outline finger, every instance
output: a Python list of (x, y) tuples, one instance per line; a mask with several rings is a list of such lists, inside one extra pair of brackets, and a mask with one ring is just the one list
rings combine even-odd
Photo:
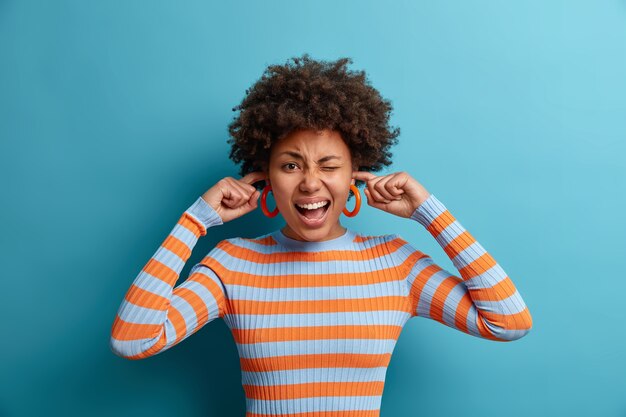
[(352, 175), (353, 178), (358, 180), (367, 181), (368, 181), (377, 177), (377, 176), (369, 172), (365, 171), (354, 171)]
[(234, 193), (230, 185), (228, 178), (222, 178), (218, 183), (219, 189), (222, 195), (220, 200), (220, 204), (222, 204), (227, 207), (232, 207), (234, 203)]
[(387, 188), (387, 184), (392, 180), (393, 176), (387, 176), (382, 179), (382, 180), (377, 182), (375, 186), (375, 189), (388, 201), (395, 200), (395, 195), (392, 195)]
[(250, 183), (244, 180), (245, 177), (241, 178), (243, 179), (235, 180), (235, 183), (241, 188), (239, 189), (245, 190), (250, 194), (251, 194), (258, 189), (252, 185), (251, 184), (258, 181), (251, 180), (254, 182)]
[(235, 188), (242, 193), (242, 198), (248, 198), (255, 190), (256, 192), (256, 188), (252, 185), (239, 179), (235, 179), (231, 177), (228, 177), (229, 183)]
[(240, 205), (243, 198), (243, 191), (235, 183), (235, 181), (226, 178), (226, 186), (224, 192), (224, 197), (223, 202), (229, 207), (234, 208)]
[(371, 195), (370, 191), (367, 189), (365, 189), (364, 192), (366, 196), (368, 205), (380, 209), (382, 208), (382, 204), (375, 201)]
[(366, 187), (374, 191), (373, 198), (382, 200), (377, 192), (373, 189), (376, 182), (380, 181), (383, 177), (379, 177), (369, 172), (365, 171), (353, 171), (353, 179), (361, 180), (366, 182)]
[(231, 209), (235, 209), (237, 208), (237, 204), (235, 200), (227, 199), (226, 198), (221, 201), (221, 202), (223, 205)]
[(406, 183), (406, 179), (404, 182), (401, 177), (400, 179), (398, 176), (394, 176), (394, 178), (387, 183), (386, 186), (387, 190), (393, 195), (394, 195), (396, 200), (398, 200), (402, 199), (401, 195), (405, 193), (403, 188)]
[(259, 190), (255, 192), (251, 194), (250, 198), (237, 208), (238, 212), (239, 210), (239, 215), (242, 215), (247, 213), (253, 210), (257, 207), (258, 198), (260, 194)]
[(395, 174), (389, 177), (388, 181), (385, 182), (385, 189), (390, 195), (392, 200), (400, 200), (402, 199), (401, 195), (404, 194), (404, 186), (406, 183), (406, 179), (403, 179), (401, 175)]
[(386, 177), (379, 177), (367, 182), (367, 188), (375, 201), (378, 202), (383, 202), (388, 203), (390, 200), (383, 196), (377, 186), (377, 183), (383, 180)]
[(243, 177), (239, 180), (249, 184), (252, 184), (267, 178), (267, 175), (262, 171), (255, 171), (250, 173), (249, 173)]
[(249, 197), (245, 204), (253, 208), (256, 208), (261, 192), (257, 190), (255, 190)]
[(254, 192), (253, 192), (249, 199), (246, 203), (246, 205), (250, 207), (250, 209), (253, 209), (257, 207), (259, 199), (261, 193), (257, 190)]

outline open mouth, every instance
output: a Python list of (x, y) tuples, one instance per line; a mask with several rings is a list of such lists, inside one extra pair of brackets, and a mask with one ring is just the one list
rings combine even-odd
[(324, 206), (310, 209), (302, 208), (295, 204), (294, 205), (296, 209), (306, 221), (305, 222), (313, 224), (323, 222), (323, 221), (330, 206), (330, 201), (327, 201)]

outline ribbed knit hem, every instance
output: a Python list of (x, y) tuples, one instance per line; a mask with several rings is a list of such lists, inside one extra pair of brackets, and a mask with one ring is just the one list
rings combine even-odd
[(447, 208), (431, 193), (428, 198), (414, 211), (410, 218), (417, 221), (425, 227), (427, 227), (431, 224), (434, 219), (438, 217), (441, 213), (445, 212)]
[(223, 221), (219, 215), (202, 197), (198, 197), (198, 199), (185, 211), (191, 215), (198, 220), (200, 224), (204, 225), (205, 233), (207, 229), (213, 226), (222, 225)]

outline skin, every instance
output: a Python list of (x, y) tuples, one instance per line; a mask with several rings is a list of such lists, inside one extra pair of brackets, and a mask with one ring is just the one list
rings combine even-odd
[[(321, 241), (333, 239), (346, 233), (346, 228), (341, 225), (339, 218), (346, 205), (350, 187), (355, 181), (352, 177), (353, 172), (350, 151), (338, 132), (327, 130), (317, 132), (313, 130), (296, 130), (278, 142), (272, 147), (267, 175), (276, 204), (287, 224), (282, 230), (287, 237), (302, 241)], [(330, 201), (326, 220), (322, 227), (312, 228), (303, 223), (294, 204), (299, 198), (319, 197)], [(301, 159), (284, 153), (291, 152), (301, 154)], [(322, 162), (318, 160), (328, 156), (338, 157)]]
[[(203, 194), (203, 199), (216, 210), (225, 223), (257, 209), (260, 193), (252, 184), (264, 180), (271, 185), (276, 205), (287, 224), (281, 231), (292, 239), (303, 241), (323, 241), (336, 238), (344, 234), (347, 229), (340, 224), (340, 216), (346, 204), (351, 184), (360, 179), (366, 183), (364, 191), (368, 205), (397, 216), (407, 218), (430, 196), (429, 192), (406, 172), (398, 172), (380, 176), (364, 171), (355, 171), (350, 151), (338, 132), (326, 129), (321, 131), (301, 130), (292, 132), (273, 146), (269, 161), (262, 170), (250, 173), (240, 179), (225, 177)], [(330, 201), (326, 220), (321, 227), (312, 228), (302, 222), (294, 204), (297, 199), (319, 196)], [(331, 154), (339, 157), (323, 161), (319, 160)], [(298, 158), (283, 152), (295, 152), (302, 156)]]

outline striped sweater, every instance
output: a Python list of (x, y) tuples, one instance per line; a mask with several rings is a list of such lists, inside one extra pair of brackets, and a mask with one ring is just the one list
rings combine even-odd
[(246, 417), (276, 416), (291, 417), (370, 417), (379, 416), (386, 371), (396, 342), (405, 323), (412, 317), (428, 318), (471, 335), (495, 341), (512, 341), (528, 333), (532, 325), (531, 315), (514, 284), (501, 267), (461, 225), (432, 193), (412, 214), (411, 219), (420, 223), (438, 242), (460, 273), (459, 277), (441, 268), (427, 255), (413, 247), (399, 235), (365, 236), (348, 229), (343, 236), (320, 242), (307, 242), (291, 239), (278, 230), (256, 238), (232, 238), (220, 241), (199, 263), (193, 266), (186, 281), (175, 287), (181, 271), (199, 238), (222, 222), (217, 212), (200, 197), (183, 214), (166, 239), (140, 272), (127, 292), (113, 323), (110, 346), (114, 354), (130, 359), (143, 359), (173, 347), (216, 318), (223, 318), (232, 332), (238, 351), (246, 402)]

